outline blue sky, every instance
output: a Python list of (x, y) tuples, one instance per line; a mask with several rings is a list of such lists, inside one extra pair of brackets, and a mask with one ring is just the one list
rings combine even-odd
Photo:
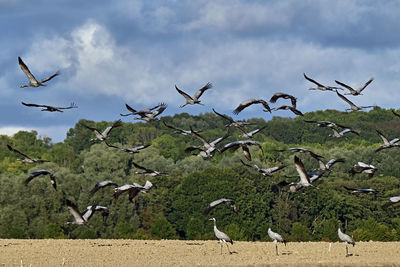
[[(12, 134), (21, 129), (38, 131), (40, 135), (50, 136), (55, 142), (64, 140), (67, 131), (80, 119), (112, 121), (121, 118), (119, 114), (126, 112), (124, 103), (139, 109), (165, 102), (169, 105), (164, 114), (211, 112), (213, 107), (218, 111), (240, 119), (253, 117), (290, 116), (288, 110), (265, 114), (257, 106), (246, 109), (236, 117), (231, 112), (242, 101), (249, 98), (261, 98), (268, 100), (276, 91), (289, 93), (298, 97), (298, 109), (304, 112), (328, 109), (344, 110), (348, 106), (333, 93), (307, 90), (313, 85), (304, 79), (303, 73), (327, 85), (335, 85), (334, 81), (338, 80), (358, 88), (371, 77), (376, 78), (361, 96), (351, 98), (357, 105), (376, 105), (386, 108), (399, 108), (400, 44), (399, 1), (313, 1), (309, 0), (257, 1), (224, 0), (196, 1), (134, 1), (130, 0), (100, 1), (50, 1), (0, 0), (0, 31), (2, 38), (0, 45), (0, 134)], [(60, 69), (61, 75), (50, 81), (48, 87), (34, 88), (18, 88), (28, 80), (17, 65), (19, 55), (37, 78), (44, 78)], [(215, 86), (200, 98), (205, 106), (178, 107), (186, 101), (174, 89), (175, 84), (181, 89), (191, 94), (209, 81)], [(75, 101), (79, 108), (59, 113), (50, 113), (23, 106), (20, 102), (66, 106)], [(134, 121), (129, 117), (124, 117), (122, 121)]]

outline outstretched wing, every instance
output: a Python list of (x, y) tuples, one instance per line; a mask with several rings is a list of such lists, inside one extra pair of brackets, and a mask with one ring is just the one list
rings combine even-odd
[(320, 83), (319, 83), (316, 81), (310, 78), (304, 73), (303, 74), (305, 78), (306, 79), (311, 82), (315, 84), (320, 87), (326, 87)]
[(335, 80), (336, 83), (343, 87), (347, 89), (352, 93), (357, 93), (357, 91), (348, 85), (339, 81)]
[(7, 143), (7, 147), (10, 151), (15, 153), (25, 158), (31, 159), (31, 158), (19, 151), (13, 148), (8, 144)]
[(209, 81), (208, 83), (197, 91), (194, 96), (194, 99), (198, 100), (205, 91), (213, 87), (212, 86), (212, 85)]
[(60, 73), (58, 70), (57, 72), (50, 76), (46, 78), (40, 80), (39, 82), (42, 83), (46, 82), (52, 79), (60, 74)]
[(21, 102), (23, 105), (31, 107), (50, 107), (46, 105), (42, 105), (30, 103)]
[(359, 93), (365, 89), (374, 79), (375, 78), (370, 78), (365, 84), (358, 89), (357, 90), (358, 94)]
[(297, 172), (299, 173), (301, 182), (305, 184), (310, 183), (311, 183), (309, 177), (301, 160), (296, 156), (295, 155), (294, 160)]
[(181, 90), (175, 85), (175, 87), (178, 92), (179, 93), (183, 96), (184, 96), (185, 99), (191, 101), (189, 100), (193, 100), (191, 96)]
[(28, 78), (30, 81), (38, 83), (36, 79), (30, 71), (28, 67), (25, 64), (20, 57), (18, 57), (19, 65), (22, 70)]
[(343, 95), (336, 91), (337, 95), (343, 100), (349, 104), (349, 105), (353, 107), (357, 107), (357, 106)]
[(150, 173), (155, 171), (152, 170), (139, 165), (136, 163), (132, 161), (132, 163), (136, 168), (141, 169), (145, 171)]

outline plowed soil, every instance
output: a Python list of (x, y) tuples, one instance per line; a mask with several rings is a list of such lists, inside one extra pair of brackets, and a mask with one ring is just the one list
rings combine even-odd
[(220, 246), (217, 241), (139, 240), (39, 240), (0, 239), (0, 266), (111, 266), (115, 267), (124, 266), (259, 266), (312, 266), (350, 266), (400, 266), (400, 242), (358, 242), (355, 247), (350, 246), (349, 251), (352, 255), (345, 258), (345, 245), (341, 243), (311, 242), (288, 243), (286, 247), (282, 244), (278, 244), (279, 250), (279, 257), (275, 252), (275, 244), (271, 242), (235, 242), (233, 246), (229, 244), (232, 254), (229, 254), (224, 244), (221, 256)]

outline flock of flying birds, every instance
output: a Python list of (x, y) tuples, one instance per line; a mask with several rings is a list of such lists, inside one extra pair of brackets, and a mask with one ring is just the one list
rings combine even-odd
[[(241, 148), (246, 159), (250, 162), (252, 158), (249, 147), (256, 146), (262, 151), (262, 145), (256, 141), (250, 140), (259, 132), (267, 126), (249, 131), (245, 129), (250, 123), (242, 121), (236, 121), (231, 118), (212, 109), (216, 115), (226, 120), (226, 134), (214, 140), (206, 140), (201, 134), (202, 130), (186, 129), (181, 129), (163, 122), (165, 126), (180, 134), (193, 137), (200, 140), (201, 144), (188, 146), (185, 151), (191, 153), (197, 150), (199, 156), (205, 158), (212, 158), (216, 152), (222, 153), (228, 150), (233, 151)], [(319, 162), (319, 173), (308, 171), (299, 157), (294, 156), (294, 163), (300, 179), (296, 182), (282, 181), (277, 185), (281, 187), (289, 186), (288, 191), (294, 193), (305, 187), (314, 187), (313, 182), (330, 173), (334, 164), (345, 162), (343, 158), (332, 159), (325, 163), (323, 157), (307, 149), (296, 147), (286, 150), (277, 150), (281, 152), (288, 151), (296, 153), (306, 153)], [(271, 108), (266, 100), (253, 98), (243, 101), (234, 109), (233, 114), (237, 115), (249, 106), (259, 104), (263, 106), (263, 112), (270, 112), (280, 110), (289, 110), (296, 115), (303, 116), (302, 112), (296, 108), (297, 98), (285, 93), (275, 93), (268, 102), (275, 104), (280, 98), (290, 100), (290, 105), (282, 105)], [(350, 105), (348, 110), (357, 111), (374, 106), (358, 106), (343, 95), (360, 96), (362, 91), (373, 81), (373, 77), (357, 90), (342, 82), (335, 81), (340, 87), (326, 86), (310, 78), (304, 73), (304, 78), (317, 86), (308, 89), (335, 92), (338, 97)], [(93, 196), (98, 190), (108, 187), (113, 187), (115, 200), (122, 194), (127, 193), (129, 201), (134, 203), (139, 193), (147, 193), (153, 186), (149, 180), (143, 186), (136, 183), (121, 185), (109, 180), (97, 182), (89, 193)], [(108, 207), (93, 205), (88, 206), (82, 213), (71, 200), (65, 199), (66, 205), (75, 220), (67, 224), (87, 225), (89, 220), (96, 211), (101, 212), (104, 222), (109, 214)], [(121, 147), (108, 142), (109, 134), (113, 129), (122, 125), (121, 119), (117, 121), (102, 131), (84, 124), (82, 125), (92, 131), (96, 137), (90, 140), (103, 142), (109, 147), (131, 154), (138, 153), (150, 145), (143, 145), (131, 148)], [(133, 120), (142, 120), (148, 122), (157, 118), (167, 107), (166, 103), (161, 103), (155, 106), (141, 110), (136, 110), (126, 103), (126, 107), (129, 112), (120, 116), (135, 116)], [(329, 127), (332, 131), (331, 137), (341, 138), (350, 133), (360, 135), (357, 131), (345, 126), (329, 121), (313, 121), (305, 120), (306, 123), (314, 123), (319, 127)], [(34, 87), (45, 86), (47, 82), (58, 76), (59, 72), (38, 81), (30, 71), (22, 59), (18, 57), (19, 66), (29, 79), (29, 83), (20, 87)], [(175, 86), (176, 91), (184, 97), (186, 102), (179, 107), (182, 108), (188, 105), (203, 105), (199, 99), (207, 90), (212, 89), (212, 84), (208, 83), (191, 96)], [(375, 166), (358, 161), (349, 172), (354, 175), (358, 173), (365, 173), (372, 177), (377, 170)], [(263, 168), (240, 160), (244, 166), (254, 169), (265, 176), (272, 176), (276, 172), (286, 167), (285, 165)], [(391, 148), (400, 148), (400, 138), (390, 140), (380, 131), (376, 130), (383, 143), (375, 152)], [(55, 106), (22, 102), (23, 105), (30, 107), (42, 107), (41, 111), (62, 112), (67, 109), (78, 108), (73, 102), (68, 107), (59, 107)], [(205, 216), (213, 209), (222, 204), (230, 205), (234, 212), (238, 212), (235, 201), (231, 199), (221, 198), (210, 203), (204, 212)], [(221, 245), (221, 255), (224, 242), (230, 254), (228, 243), (233, 244), (232, 238), (217, 229), (215, 218), (210, 218), (214, 223), (214, 232)], [(38, 176), (49, 176), (53, 188), (57, 190), (55, 175), (46, 170), (33, 171), (25, 181), (25, 185)], [(45, 160), (32, 158), (7, 144), (8, 149), (19, 156), (18, 160), (25, 163), (41, 163)], [(219, 148), (216, 147), (230, 135), (230, 127), (235, 128), (241, 132), (240, 138), (245, 139), (231, 142)], [(134, 167), (141, 170), (134, 173), (150, 176), (166, 175), (166, 173), (150, 169), (133, 162)], [(267, 235), (276, 243), (276, 254), (279, 255), (277, 242), (287, 243), (284, 238), (271, 230), (271, 220)], [(338, 233), (339, 239), (346, 243), (346, 256), (349, 256), (347, 244), (355, 245), (354, 240), (349, 236), (341, 232), (339, 220)], [(368, 193), (378, 193), (372, 188), (351, 188), (345, 187), (351, 194)], [(385, 209), (396, 203), (400, 203), (400, 195), (391, 198), (381, 207)], [(338, 92), (346, 89), (350, 92), (343, 94)], [(398, 113), (392, 111), (395, 116), (400, 117)]]

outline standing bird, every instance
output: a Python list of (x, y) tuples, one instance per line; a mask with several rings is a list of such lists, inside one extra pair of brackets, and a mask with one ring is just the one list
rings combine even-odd
[(338, 236), (340, 240), (346, 244), (346, 257), (350, 256), (353, 254), (349, 254), (348, 251), (348, 244), (352, 244), (354, 248), (355, 245), (355, 242), (353, 238), (352, 238), (348, 235), (341, 232), (340, 225), (341, 223), (339, 219), (338, 221)]
[(382, 208), (386, 210), (388, 207), (395, 204), (400, 203), (400, 196), (393, 196), (395, 197), (390, 197), (388, 201), (386, 203), (382, 205)]
[(210, 203), (208, 207), (205, 209), (204, 214), (205, 215), (206, 215), (213, 209), (217, 206), (221, 204), (225, 204), (230, 206), (236, 214), (237, 212), (237, 208), (235, 204), (235, 201), (231, 199), (222, 198), (217, 200), (216, 200)]
[(336, 92), (339, 97), (350, 105), (350, 108), (348, 109), (346, 109), (346, 111), (348, 110), (357, 111), (367, 108), (371, 108), (375, 106), (357, 106), (343, 95), (341, 94), (337, 91)]
[(175, 89), (186, 99), (186, 103), (182, 105), (180, 105), (180, 108), (182, 108), (187, 105), (189, 104), (193, 105), (196, 104), (205, 105), (199, 102), (201, 101), (199, 99), (204, 92), (209, 89), (212, 88), (212, 85), (209, 81), (208, 83), (197, 91), (193, 97), (192, 97), (186, 93), (181, 90), (175, 85)]
[(8, 144), (7, 143), (7, 148), (12, 152), (18, 155), (23, 157), (23, 159), (17, 159), (17, 161), (20, 161), (24, 163), (38, 163), (49, 162), (45, 160), (31, 158), (19, 151), (13, 148)]
[(98, 191), (100, 189), (105, 187), (110, 186), (118, 187), (118, 184), (110, 180), (103, 180), (105, 181), (101, 181), (97, 183), (96, 184), (93, 188), (89, 193), (91, 195), (92, 195)]
[(303, 74), (305, 78), (306, 79), (311, 82), (317, 85), (317, 87), (315, 88), (309, 88), (309, 90), (314, 90), (329, 91), (333, 91), (337, 89), (343, 90), (342, 88), (327, 86), (324, 85), (310, 78), (304, 73)]
[(265, 169), (266, 168), (261, 168), (254, 164), (255, 165), (251, 165), (247, 164), (241, 160), (240, 160), (242, 164), (248, 167), (250, 167), (256, 170), (264, 176), (273, 176), (273, 173), (282, 169), (286, 167), (286, 165), (278, 166), (273, 167)]
[(272, 222), (270, 221), (268, 230), (268, 234), (271, 239), (272, 239), (275, 244), (276, 248), (276, 253), (277, 257), (279, 255), (278, 251), (278, 247), (277, 243), (280, 242), (285, 244), (286, 247), (286, 242), (281, 235), (272, 231), (271, 228)]
[(30, 71), (28, 67), (25, 64), (19, 56), (18, 59), (19, 65), (21, 69), (29, 79), (29, 84), (23, 85), (20, 86), (20, 88), (28, 87), (32, 87), (47, 86), (46, 84), (42, 84), (50, 80), (56, 76), (60, 74), (59, 73), (58, 71), (54, 74), (47, 78), (41, 79), (43, 80), (38, 81)]
[(122, 126), (121, 120), (117, 120), (117, 121), (112, 124), (112, 125), (108, 127), (101, 133), (98, 129), (88, 126), (84, 124), (81, 124), (85, 127), (90, 130), (94, 132), (96, 136), (96, 139), (91, 139), (90, 141), (100, 140), (101, 141), (105, 141), (108, 137), (108, 136), (113, 128), (117, 127)]
[(294, 97), (294, 96), (284, 93), (276, 93), (271, 97), (270, 101), (271, 103), (275, 103), (279, 98), (290, 99), (291, 101), (292, 106), (296, 107), (297, 98)]
[(396, 147), (400, 148), (400, 144), (398, 143), (400, 140), (399, 138), (392, 139), (390, 142), (379, 130), (375, 130), (383, 141), (385, 143), (379, 147), (379, 148), (374, 151), (377, 152), (381, 150), (390, 148), (395, 147)]
[(252, 98), (254, 99), (249, 99), (244, 101), (239, 104), (233, 112), (236, 116), (237, 115), (244, 109), (251, 105), (256, 104), (262, 104), (263, 106), (266, 110), (262, 110), (265, 112), (267, 112), (267, 111), (271, 113), (271, 110), (268, 104), (265, 100), (260, 99), (256, 99)]
[(345, 95), (354, 95), (352, 96), (362, 95), (361, 92), (362, 91), (374, 80), (374, 78), (370, 78), (365, 84), (356, 90), (351, 87), (348, 85), (344, 83), (340, 82), (336, 80), (334, 81), (341, 86), (342, 86), (350, 91), (349, 93), (345, 93)]
[[(73, 216), (75, 220), (76, 221), (71, 222), (67, 222), (67, 224), (88, 225), (88, 221), (85, 219), (84, 219), (82, 215), (79, 211), (77, 207), (74, 203), (67, 199), (66, 198), (66, 202), (68, 209)], [(91, 207), (93, 213), (95, 206), (94, 206)]]
[(218, 230), (216, 226), (216, 220), (215, 218), (211, 218), (208, 220), (212, 220), (214, 223), (214, 231), (215, 235), (219, 241), (219, 242), (221, 245), (221, 254), (222, 256), (222, 251), (223, 243), (225, 243), (229, 252), (229, 254), (233, 254), (232, 253), (229, 249), (227, 242), (231, 243), (233, 246), (233, 242), (231, 238), (226, 234)]
[(63, 109), (67, 109), (78, 108), (74, 103), (71, 103), (71, 105), (67, 107), (58, 107), (46, 105), (33, 104), (21, 102), (23, 105), (31, 107), (42, 107), (41, 111), (58, 112), (63, 112), (62, 108)]
[(258, 146), (261, 150), (262, 152), (262, 147), (260, 143), (259, 143), (255, 141), (245, 140), (243, 141), (237, 141), (226, 144), (220, 151), (220, 153), (222, 153), (227, 150), (229, 149), (231, 150), (235, 150), (241, 147), (246, 158), (250, 161), (251, 161), (251, 155), (248, 146)]
[(49, 175), (51, 183), (54, 189), (57, 190), (56, 180), (55, 179), (54, 175), (50, 172), (46, 170), (41, 170), (33, 172), (30, 175), (24, 182), (25, 185), (28, 185), (29, 182), (36, 177), (42, 175)]
[(132, 163), (136, 168), (144, 170), (143, 172), (138, 172), (136, 171), (133, 173), (137, 174), (141, 174), (151, 176), (158, 176), (165, 175), (168, 173), (162, 172), (161, 172), (149, 169), (139, 165), (137, 163), (133, 162)]

